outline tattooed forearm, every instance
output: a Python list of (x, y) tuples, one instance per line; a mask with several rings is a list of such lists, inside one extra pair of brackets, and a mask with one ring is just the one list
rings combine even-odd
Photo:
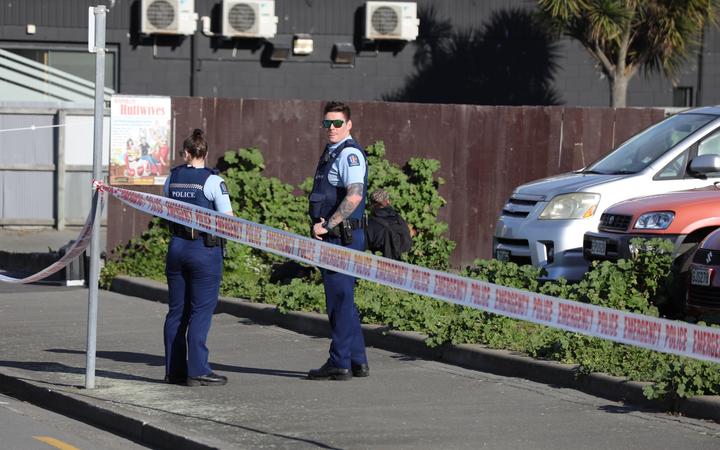
[(363, 194), (363, 183), (355, 183), (348, 186), (346, 195), (337, 209), (328, 222), (329, 228), (333, 228), (346, 219), (353, 213), (362, 200)]

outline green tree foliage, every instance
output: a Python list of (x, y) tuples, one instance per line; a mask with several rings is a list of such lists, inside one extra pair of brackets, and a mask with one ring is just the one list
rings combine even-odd
[(587, 49), (609, 81), (612, 107), (625, 107), (628, 83), (640, 69), (648, 73), (659, 72), (673, 79), (695, 49), (707, 23), (717, 24), (717, 13), (720, 1), (716, 0), (537, 0), (538, 6), (553, 28), (557, 31), (576, 40)]

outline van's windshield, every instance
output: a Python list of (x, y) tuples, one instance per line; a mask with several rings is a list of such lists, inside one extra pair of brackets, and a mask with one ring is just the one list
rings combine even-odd
[(649, 128), (628, 140), (612, 152), (586, 168), (582, 173), (612, 174), (627, 174), (640, 172), (678, 143), (697, 130), (717, 118), (717, 116), (704, 114), (690, 114), (675, 115)]

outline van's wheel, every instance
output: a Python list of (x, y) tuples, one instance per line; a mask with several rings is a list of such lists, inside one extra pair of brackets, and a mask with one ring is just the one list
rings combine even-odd
[(667, 301), (663, 304), (658, 306), (659, 311), (662, 316), (673, 319), (683, 319), (685, 316), (685, 307), (687, 288), (688, 273), (693, 256), (699, 245), (699, 241), (691, 245), (673, 261), (666, 285), (668, 296)]

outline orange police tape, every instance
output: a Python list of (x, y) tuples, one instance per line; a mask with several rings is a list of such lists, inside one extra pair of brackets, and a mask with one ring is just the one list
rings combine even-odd
[(433, 270), (330, 244), (238, 218), (224, 215), (185, 203), (150, 194), (99, 184), (100, 189), (108, 192), (126, 204), (148, 213), (185, 225), (288, 258), (372, 281), (403, 290), (505, 316), (658, 351), (720, 363), (720, 330), (691, 324), (625, 312), (501, 286), (448, 273)]
[[(91, 212), (81, 230), (77, 239), (60, 259), (41, 271), (24, 278), (15, 278), (4, 275), (0, 275), (0, 282), (22, 284), (35, 282), (43, 279), (57, 272), (65, 267), (69, 264), (78, 256), (83, 253), (91, 241), (92, 228), (95, 214)], [(104, 203), (103, 197), (101, 197), (100, 207), (102, 211)]]

